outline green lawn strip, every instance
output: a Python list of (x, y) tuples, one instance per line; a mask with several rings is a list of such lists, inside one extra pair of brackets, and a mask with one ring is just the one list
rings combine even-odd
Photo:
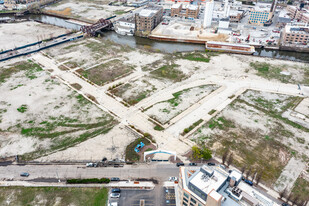
[(179, 65), (175, 64), (171, 64), (173, 65), (165, 65), (149, 73), (157, 77), (162, 78), (173, 80), (174, 82), (178, 82), (181, 81), (186, 78), (186, 75), (181, 71), (175, 68), (179, 67)]
[(95, 178), (90, 178), (88, 179), (67, 179), (67, 183), (70, 184), (87, 184), (102, 183), (109, 183), (110, 181), (110, 179), (108, 178), (99, 178), (101, 179)]
[(134, 150), (138, 143), (142, 142), (146, 145), (150, 145), (152, 143), (149, 140), (144, 137), (141, 138), (139, 138), (130, 143), (126, 148), (126, 159), (127, 161), (131, 161), (135, 162), (140, 160), (140, 157)]
[(86, 188), (64, 187), (0, 187), (0, 205), (7, 205), (7, 201), (9, 201), (11, 205), (40, 205), (44, 202), (44, 205), (65, 205), (88, 206), (99, 206), (107, 204), (108, 194), (108, 189), (104, 188)]
[(165, 129), (159, 125), (155, 124), (157, 125), (153, 128), (158, 131), (163, 131)]
[(201, 119), (199, 119), (199, 120), (195, 122), (190, 126), (187, 128), (185, 128), (182, 135), (187, 134), (188, 133), (196, 127), (201, 123), (204, 121)]

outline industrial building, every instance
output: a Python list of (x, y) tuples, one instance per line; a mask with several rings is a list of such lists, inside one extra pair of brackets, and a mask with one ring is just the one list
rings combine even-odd
[(282, 33), (281, 40), (281, 44), (284, 45), (305, 45), (309, 43), (309, 27), (301, 26), (296, 26), (286, 25)]
[(147, 36), (162, 20), (163, 14), (163, 7), (159, 6), (149, 6), (143, 9), (139, 12), (135, 14), (135, 19), (136, 31), (137, 35), (143, 36)]
[(185, 5), (178, 3), (178, 4), (176, 3), (172, 5), (171, 10), (171, 16), (173, 17), (177, 17), (194, 18), (194, 19), (198, 18), (199, 10), (199, 6), (197, 5), (189, 4)]
[(202, 167), (180, 167), (179, 180), (176, 190), (176, 205), (187, 206), (234, 206), (249, 205), (256, 206), (260, 205), (279, 206), (279, 205), (250, 186), (242, 181), (242, 174), (234, 169), (231, 173), (229, 173), (219, 167), (203, 165)]

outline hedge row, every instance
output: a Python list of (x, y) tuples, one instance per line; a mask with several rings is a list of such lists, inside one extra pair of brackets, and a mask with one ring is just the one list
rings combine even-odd
[(82, 184), (97, 183), (109, 183), (110, 181), (110, 179), (108, 178), (100, 178), (102, 179), (95, 178), (91, 178), (89, 179), (68, 179), (67, 182), (69, 184)]

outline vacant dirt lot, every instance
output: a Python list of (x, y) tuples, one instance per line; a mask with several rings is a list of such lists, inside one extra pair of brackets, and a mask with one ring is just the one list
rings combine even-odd
[(4, 65), (0, 66), (0, 88), (1, 92), (0, 101), (0, 156), (4, 157), (16, 155), (24, 155), (23, 158), (28, 159), (32, 159), (60, 149), (64, 149), (98, 135), (106, 133), (117, 123), (111, 116), (102, 111), (79, 94), (62, 84), (56, 79), (50, 77), (39, 65), (29, 61), (24, 61), (9, 65)]
[(157, 103), (149, 108), (146, 109), (145, 113), (162, 124), (165, 124), (174, 117), (176, 116), (209, 94), (218, 88), (217, 86), (213, 85), (202, 85), (204, 86), (195, 87), (183, 90), (173, 94), (174, 98), (170, 99), (169, 100)]
[(234, 159), (233, 163), (240, 168), (245, 167), (253, 173), (253, 171), (263, 171), (263, 180), (271, 185), (277, 180), (283, 168), (288, 162), (291, 157), (300, 158), (304, 155), (309, 156), (307, 146), (309, 142), (309, 130), (290, 121), (280, 115), (289, 108), (294, 108), (301, 98), (297, 97), (249, 90), (242, 95), (226, 108), (194, 133), (190, 138), (200, 144), (204, 144), (209, 147), (220, 156), (227, 150), (233, 153)]
[(65, 0), (53, 5), (46, 7), (45, 10), (59, 14), (63, 15), (77, 18), (81, 18), (95, 21), (99, 20), (101, 18), (106, 18), (110, 17), (114, 15), (120, 15), (133, 9), (131, 7), (117, 6), (112, 6), (108, 5), (109, 1), (105, 1), (105, 0), (102, 1), (98, 0), (90, 2), (91, 1), (75, 0)]
[(28, 21), (30, 22), (13, 23), (3, 24), (0, 25), (0, 51), (2, 50), (13, 49), (17, 47), (32, 43), (53, 37), (69, 32), (69, 30), (55, 26), (51, 25), (44, 24), (32, 21)]
[(108, 197), (108, 190), (105, 188), (68, 188), (46, 187), (0, 187), (0, 205), (55, 205), (70, 205), (74, 206), (93, 205), (105, 205), (107, 201)]

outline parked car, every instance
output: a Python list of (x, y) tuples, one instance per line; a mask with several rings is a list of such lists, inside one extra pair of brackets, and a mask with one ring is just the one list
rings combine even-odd
[(119, 198), (120, 197), (120, 193), (111, 193), (110, 196), (112, 198)]
[(114, 190), (113, 188), (111, 192), (114, 193), (120, 193), (121, 192), (120, 188), (114, 188)]
[(210, 162), (206, 164), (208, 164), (208, 166), (215, 166), (215, 163)]
[(244, 182), (245, 182), (251, 186), (253, 186), (253, 182), (249, 180), (245, 179)]
[(220, 164), (220, 167), (225, 170), (226, 168), (224, 165)]
[(28, 177), (30, 174), (26, 172), (24, 172), (19, 175), (23, 177)]
[(94, 163), (86, 163), (86, 167), (94, 167)]
[(112, 181), (120, 181), (120, 178), (116, 177), (113, 177), (109, 180)]
[(178, 178), (176, 177), (169, 177), (169, 181), (170, 181), (174, 182), (178, 180)]
[(197, 166), (197, 163), (189, 163), (189, 166)]
[(182, 166), (184, 166), (184, 163), (176, 163), (176, 165), (177, 167)]
[(291, 206), (287, 203), (282, 203), (282, 206)]

